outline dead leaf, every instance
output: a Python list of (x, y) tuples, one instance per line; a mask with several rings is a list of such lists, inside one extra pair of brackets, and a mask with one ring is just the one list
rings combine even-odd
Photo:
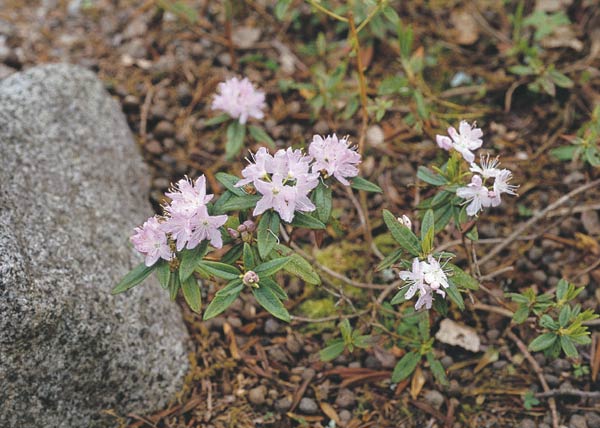
[(584, 45), (582, 41), (576, 38), (575, 34), (573, 30), (570, 26), (561, 26), (556, 28), (555, 28), (552, 34), (548, 36), (543, 38), (540, 43), (541, 43), (542, 47), (550, 49), (555, 48), (561, 48), (563, 47), (570, 48), (578, 52), (583, 51)]
[(417, 367), (413, 374), (411, 381), (411, 387), (410, 392), (412, 399), (416, 400), (422, 389), (424, 385), (426, 380), (420, 367), (421, 366), (417, 366)]
[(319, 405), (324, 414), (332, 420), (335, 421), (336, 425), (340, 425), (341, 423), (339, 416), (335, 410), (329, 403), (325, 402), (319, 402)]
[(444, 319), (440, 325), (440, 329), (436, 334), (435, 338), (444, 343), (455, 346), (459, 346), (467, 350), (474, 352), (478, 352), (480, 348), (480, 339), (474, 329), (455, 322), (455, 321), (448, 319)]
[(480, 371), (486, 366), (494, 362), (498, 361), (499, 355), (499, 351), (492, 347), (489, 347), (484, 354), (474, 369), (474, 373), (478, 373)]
[(600, 255), (600, 243), (594, 238), (588, 235), (576, 231), (575, 236), (577, 244), (576, 243), (577, 248), (590, 252), (595, 255)]

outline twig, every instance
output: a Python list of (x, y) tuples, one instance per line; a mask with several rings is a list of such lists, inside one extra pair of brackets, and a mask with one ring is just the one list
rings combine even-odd
[[(514, 341), (518, 348), (528, 361), (534, 370), (538, 377), (543, 388), (545, 393), (549, 393), (550, 389), (547, 383), (541, 368), (537, 362), (528, 350), (526, 346), (509, 328), (506, 333), (509, 338)], [(548, 401), (550, 407), (552, 418), (553, 428), (559, 428), (559, 421), (557, 409), (556, 405), (556, 401), (553, 396), (549, 396)]]
[(344, 22), (348, 22), (348, 19), (335, 13), (324, 7), (316, 1), (314, 0), (307, 0), (311, 5), (322, 12), (339, 21)]
[(569, 396), (577, 396), (583, 398), (600, 398), (600, 391), (584, 391), (573, 389), (555, 389), (547, 391), (534, 394), (536, 398), (544, 398), (560, 396), (566, 395)]
[(542, 210), (538, 212), (530, 219), (515, 229), (514, 232), (507, 237), (498, 245), (489, 251), (480, 261), (482, 265), (489, 261), (501, 251), (509, 245), (527, 229), (545, 216), (549, 212), (554, 210), (565, 203), (578, 194), (600, 185), (600, 179), (598, 179), (581, 186), (563, 196)]
[(154, 92), (154, 87), (151, 85), (147, 92), (141, 109), (140, 118), (140, 138), (143, 144), (146, 142), (147, 126), (147, 121), (149, 109), (151, 104)]

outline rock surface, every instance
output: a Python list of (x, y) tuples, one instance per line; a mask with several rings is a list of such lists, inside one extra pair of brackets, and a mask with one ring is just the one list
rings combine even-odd
[(149, 412), (165, 405), (180, 390), (187, 367), (187, 333), (177, 306), (169, 302), (159, 285), (150, 279), (127, 294), (112, 296), (109, 291), (123, 275), (140, 261), (127, 240), (132, 228), (149, 214), (147, 173), (119, 106), (105, 91), (101, 82), (89, 71), (69, 65), (47, 65), (12, 75), (0, 82), (0, 383), (0, 427), (94, 427), (115, 426), (117, 422), (102, 411), (110, 409), (123, 416), (130, 412)]

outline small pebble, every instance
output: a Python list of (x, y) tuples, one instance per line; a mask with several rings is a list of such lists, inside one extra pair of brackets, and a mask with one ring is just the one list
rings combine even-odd
[(306, 368), (306, 369), (302, 371), (301, 376), (303, 380), (311, 379), (316, 375), (316, 371), (312, 368)]
[(430, 390), (425, 393), (424, 398), (425, 402), (426, 402), (436, 409), (439, 410), (443, 404), (444, 402), (444, 396), (438, 391), (434, 390)]
[(588, 428), (588, 425), (586, 419), (583, 415), (573, 414), (575, 415), (572, 415), (569, 421), (569, 428)]
[(546, 373), (545, 378), (549, 386), (553, 388), (557, 387), (560, 383), (560, 379), (556, 376), (551, 374), (547, 374)]
[(280, 323), (275, 320), (269, 317), (265, 323), (264, 328), (265, 333), (271, 335), (277, 333), (280, 327)]
[(548, 277), (546, 273), (542, 270), (537, 270), (533, 272), (532, 276), (534, 280), (540, 284), (544, 284), (547, 280)]
[(440, 361), (443, 367), (447, 369), (449, 367), (453, 364), (454, 364), (453, 358), (451, 356), (447, 355), (443, 356)]
[(289, 351), (293, 354), (295, 354), (299, 353), (302, 349), (303, 344), (299, 338), (296, 336), (291, 334), (286, 337), (286, 346)]
[(299, 409), (302, 413), (307, 414), (316, 414), (318, 411), (318, 406), (316, 402), (311, 398), (303, 397), (305, 398), (302, 398), (299, 404)]
[(256, 405), (260, 405), (264, 403), (265, 401), (267, 390), (265, 386), (264, 385), (260, 385), (260, 386), (254, 388), (249, 391), (248, 398), (250, 402)]
[(371, 125), (367, 130), (366, 135), (366, 139), (367, 143), (375, 147), (379, 146), (384, 143), (385, 136), (382, 128), (378, 125)]
[(160, 138), (173, 137), (175, 133), (175, 129), (174, 125), (170, 122), (163, 120), (158, 123), (155, 128), (153, 132), (158, 138)]
[(571, 365), (568, 360), (564, 359), (555, 359), (551, 364), (552, 367), (555, 371), (559, 372), (568, 371), (571, 369)]
[(586, 412), (585, 416), (587, 422), (588, 428), (600, 428), (600, 414), (595, 412)]
[(280, 412), (286, 412), (290, 408), (292, 403), (290, 399), (286, 397), (280, 399), (275, 402), (275, 409)]
[(519, 423), (518, 428), (536, 428), (536, 424), (534, 420), (530, 419), (524, 419)]
[(347, 424), (352, 418), (352, 414), (349, 410), (345, 409), (342, 409), (338, 414), (340, 418), (340, 420), (343, 424)]
[(500, 331), (497, 329), (490, 329), (486, 334), (489, 340), (492, 342), (498, 339), (500, 335)]
[(355, 393), (348, 389), (341, 389), (338, 393), (335, 403), (338, 407), (343, 408), (349, 408), (354, 406), (356, 402), (356, 398)]
[(158, 154), (162, 152), (162, 147), (159, 141), (155, 140), (151, 140), (146, 143), (144, 147), (147, 152), (154, 154)]

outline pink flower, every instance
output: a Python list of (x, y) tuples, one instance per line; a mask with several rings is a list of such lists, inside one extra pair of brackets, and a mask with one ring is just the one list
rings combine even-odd
[(129, 238), (136, 249), (145, 256), (145, 266), (152, 266), (160, 258), (167, 260), (172, 259), (172, 252), (170, 248), (166, 234), (162, 230), (157, 217), (153, 216), (148, 219), (142, 226), (134, 228), (135, 234)]
[(350, 147), (347, 138), (338, 139), (335, 133), (325, 138), (315, 134), (309, 148), (309, 154), (313, 157), (315, 161), (312, 167), (313, 172), (326, 171), (328, 176), (333, 176), (344, 185), (350, 184), (346, 178), (356, 177), (359, 172), (357, 166), (361, 161), (361, 155)]
[(227, 215), (210, 216), (205, 206), (199, 208), (192, 218), (194, 228), (187, 244), (187, 249), (194, 249), (202, 240), (209, 240), (211, 245), (216, 248), (221, 248), (223, 244), (222, 241), (222, 237), (219, 228), (225, 224), (228, 218)]
[(456, 195), (471, 203), (467, 207), (466, 211), (469, 216), (475, 216), (484, 207), (497, 206), (500, 202), (495, 193), (488, 190), (488, 189), (483, 183), (481, 176), (477, 175), (473, 175), (471, 182), (465, 187), (457, 188)]
[(498, 157), (490, 160), (490, 156), (488, 154), (485, 158), (483, 155), (480, 155), (480, 166), (475, 163), (471, 163), (470, 167), (470, 171), (480, 174), (484, 179), (496, 177), (501, 171), (496, 167), (500, 164)]
[(236, 184), (238, 187), (252, 182), (257, 190), (262, 196), (255, 207), (253, 215), (257, 216), (269, 209), (274, 209), (285, 222), (292, 222), (295, 211), (311, 212), (317, 209), (307, 195), (318, 185), (319, 173), (310, 173), (310, 164), (311, 158), (305, 155), (301, 151), (289, 148), (285, 150), (278, 150), (273, 157), (264, 149), (260, 149), (253, 158), (254, 163), (245, 168), (242, 172), (243, 179)]
[(206, 193), (206, 180), (203, 174), (193, 183), (188, 179), (182, 179), (174, 186), (173, 191), (165, 194), (173, 201), (165, 207), (165, 211), (168, 215), (167, 220), (159, 225), (164, 233), (168, 233), (175, 242), (177, 251), (181, 251), (184, 248), (193, 249), (203, 240), (209, 240), (214, 247), (219, 248), (223, 245), (219, 229), (227, 220), (227, 215), (209, 216), (206, 205), (214, 196)]
[(164, 194), (172, 200), (172, 202), (164, 208), (169, 214), (173, 214), (174, 212), (192, 214), (200, 207), (211, 201), (214, 195), (210, 194), (206, 195), (206, 179), (204, 175), (200, 175), (194, 183), (190, 179), (186, 178), (179, 180), (175, 186), (173, 186), (172, 191)]
[(474, 154), (471, 152), (481, 147), (483, 133), (480, 128), (475, 128), (476, 124), (470, 125), (465, 121), (461, 121), (459, 125), (459, 129), (458, 133), (454, 127), (448, 128), (448, 133), (450, 137), (438, 135), (436, 137), (437, 145), (446, 150), (450, 150), (452, 148), (461, 153), (463, 157), (467, 162), (472, 163), (474, 160)]
[(245, 124), (249, 117), (260, 119), (264, 117), (263, 110), (266, 106), (264, 92), (256, 90), (250, 81), (246, 78), (239, 80), (236, 76), (223, 82), (219, 83), (218, 88), (219, 93), (214, 98), (211, 108), (214, 110), (221, 110), (225, 112), (234, 119), (238, 119), (241, 124)]
[(272, 170), (273, 162), (273, 156), (269, 154), (267, 149), (261, 146), (256, 153), (251, 155), (253, 162), (248, 165), (242, 172), (244, 178), (237, 182), (235, 186), (240, 187), (259, 179), (265, 179)]
[(425, 286), (424, 281), (424, 274), (422, 269), (423, 265), (423, 262), (420, 262), (418, 258), (414, 258), (412, 265), (412, 270), (408, 271), (403, 271), (399, 272), (399, 277), (406, 282), (409, 287), (405, 295), (405, 299), (411, 299), (415, 295), (417, 291), (423, 291)]

